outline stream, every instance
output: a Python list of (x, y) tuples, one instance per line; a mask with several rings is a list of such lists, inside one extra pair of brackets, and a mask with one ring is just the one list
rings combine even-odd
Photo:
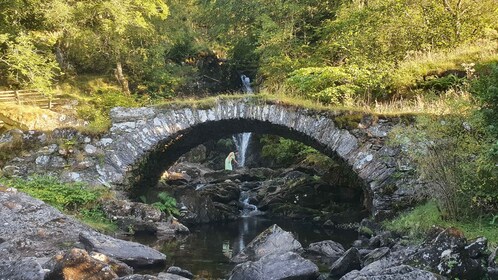
[[(153, 236), (135, 236), (134, 240), (159, 250), (167, 255), (167, 266), (177, 266), (190, 271), (199, 279), (228, 279), (229, 273), (235, 265), (229, 261), (230, 257), (236, 254), (241, 250), (255, 237), (271, 225), (276, 224), (286, 231), (292, 232), (294, 236), (305, 248), (311, 243), (326, 240), (333, 240), (342, 244), (345, 248), (349, 248), (351, 244), (357, 237), (357, 232), (353, 230), (333, 229), (324, 229), (314, 224), (308, 224), (302, 221), (268, 219), (260, 216), (242, 218), (233, 222), (190, 226), (191, 234), (171, 240), (158, 240)], [(328, 272), (325, 267), (323, 272)]]

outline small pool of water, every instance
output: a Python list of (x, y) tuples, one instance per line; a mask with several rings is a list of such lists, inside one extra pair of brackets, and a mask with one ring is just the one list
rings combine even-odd
[(201, 225), (190, 227), (191, 234), (174, 238), (170, 240), (158, 240), (150, 236), (135, 236), (134, 241), (149, 245), (167, 255), (167, 266), (177, 266), (190, 271), (197, 276), (196, 279), (228, 279), (229, 274), (235, 265), (229, 261), (231, 256), (236, 254), (244, 248), (255, 237), (271, 225), (276, 224), (286, 231), (292, 232), (295, 238), (306, 248), (310, 243), (326, 240), (333, 240), (342, 244), (345, 248), (349, 248), (351, 244), (357, 237), (357, 232), (353, 230), (331, 229), (325, 229), (313, 224), (300, 221), (284, 220), (275, 220), (258, 217), (247, 217), (230, 223)]

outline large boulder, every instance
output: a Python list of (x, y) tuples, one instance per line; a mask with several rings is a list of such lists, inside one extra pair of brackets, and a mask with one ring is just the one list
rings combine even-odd
[(318, 242), (311, 243), (306, 250), (306, 255), (323, 263), (329, 265), (333, 263), (343, 255), (345, 251), (344, 247), (340, 244), (334, 241), (330, 240), (326, 240)]
[(294, 252), (278, 253), (263, 256), (257, 261), (249, 261), (238, 265), (232, 270), (229, 280), (265, 280), (269, 279), (276, 280), (282, 279), (307, 280), (317, 279), (319, 275), (318, 267), (312, 262), (303, 258)]
[(80, 232), (85, 232), (90, 233), (94, 231), (76, 221), (72, 218), (62, 214), (61, 212), (39, 200), (31, 197), (14, 189), (8, 189), (4, 191), (0, 190), (0, 240), (4, 241), (0, 243), (0, 260), (13, 260), (25, 257), (50, 257), (68, 246), (72, 246), (78, 243), (78, 236)]
[(478, 243), (487, 243), (483, 240), (479, 241), (471, 246), (467, 246), (467, 241), (462, 232), (454, 228), (443, 229), (439, 228), (435, 228), (429, 233), (428, 237), (415, 254), (411, 255), (407, 261), (408, 263), (421, 264), (440, 274), (451, 278), (478, 279), (482, 279), (486, 273), (486, 268), (482, 265), (486, 262), (477, 257), (484, 255), (483, 251), (484, 245)]
[(331, 265), (330, 270), (330, 276), (335, 277), (340, 277), (353, 270), (360, 269), (361, 265), (360, 256), (358, 249), (353, 247), (344, 253), (344, 255)]
[(46, 272), (35, 258), (22, 258), (14, 261), (2, 260), (0, 262), (0, 279), (21, 279), (40, 280), (44, 280)]
[[(64, 254), (56, 254), (44, 267), (48, 268), (51, 271), (47, 273), (46, 280), (66, 279), (67, 280), (87, 280), (91, 279), (96, 280), (111, 280), (118, 277), (111, 264), (108, 259), (97, 257), (95, 258), (89, 255), (85, 250), (74, 248)], [(133, 270), (129, 269), (126, 274), (131, 274)]]
[(292, 234), (282, 229), (278, 225), (274, 224), (260, 234), (255, 238), (241, 251), (238, 254), (231, 258), (231, 261), (238, 263), (249, 261), (255, 261), (269, 254), (280, 254), (288, 252), (301, 252), (303, 249), (301, 244), (296, 240)]
[(125, 263), (135, 268), (144, 267), (155, 265), (164, 265), (167, 256), (158, 251), (144, 245), (128, 241), (115, 239), (105, 235), (96, 233), (94, 234), (80, 233), (80, 240), (88, 251), (95, 251), (116, 259)]

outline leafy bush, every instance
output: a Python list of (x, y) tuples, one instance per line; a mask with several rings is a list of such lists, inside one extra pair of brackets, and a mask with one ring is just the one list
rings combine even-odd
[(275, 164), (283, 166), (288, 166), (293, 164), (300, 163), (323, 167), (331, 164), (332, 160), (315, 149), (300, 142), (272, 135), (266, 135), (260, 138), (261, 145), (263, 145), (261, 155), (268, 160), (273, 162)]
[(496, 172), (496, 162), (489, 157), (488, 152), (493, 144), (493, 140), (478, 114), (473, 114), (472, 111), (466, 114), (457, 113), (459, 109), (455, 109), (455, 115), (435, 116), (419, 116), (414, 127), (397, 129), (392, 133), (394, 143), (401, 144), (408, 156), (416, 162), (418, 171), (424, 180), (430, 184), (428, 196), (435, 197), (442, 213), (443, 217), (456, 220), (471, 217), (494, 214), (498, 209), (498, 191), (495, 187), (498, 183)]
[(366, 66), (360, 67), (353, 65), (348, 66), (334, 67), (314, 67), (302, 68), (292, 72), (286, 82), (290, 87), (306, 98), (313, 99), (325, 104), (344, 105), (353, 105), (353, 100), (362, 95), (365, 99), (382, 97), (385, 93), (387, 73), (379, 66)]
[(155, 207), (161, 211), (169, 215), (178, 215), (180, 214), (178, 209), (176, 205), (177, 205), (176, 199), (172, 197), (166, 192), (162, 192), (158, 194), (159, 201), (152, 203), (151, 205)]

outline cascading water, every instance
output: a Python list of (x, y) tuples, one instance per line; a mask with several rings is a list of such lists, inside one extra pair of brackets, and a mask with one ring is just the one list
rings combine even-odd
[(258, 210), (257, 206), (249, 203), (249, 193), (245, 191), (241, 191), (239, 201), (242, 204), (241, 217), (247, 217), (254, 216), (262, 214), (262, 212)]
[[(234, 135), (232, 137), (234, 141), (238, 154), (238, 159), (239, 167), (244, 167), (245, 165), (247, 149), (249, 144), (252, 133), (241, 133), (240, 134)], [(250, 94), (254, 93), (253, 92), (253, 88), (252, 90), (250, 83), (250, 78), (245, 75), (241, 75), (241, 79), (243, 87), (243, 92)]]
[(245, 166), (246, 154), (249, 143), (249, 141), (251, 137), (251, 133), (242, 133), (234, 135), (233, 134), (232, 138), (235, 144), (238, 153), (238, 157), (237, 160), (239, 164), (239, 167), (243, 167)]

